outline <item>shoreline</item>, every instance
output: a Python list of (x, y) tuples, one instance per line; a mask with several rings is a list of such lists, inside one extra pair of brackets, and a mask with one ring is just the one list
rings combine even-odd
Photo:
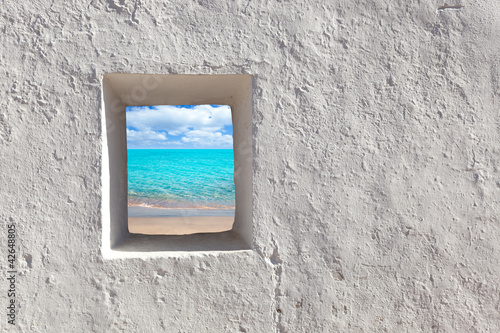
[(234, 211), (235, 207), (233, 206), (180, 206), (158, 205), (154, 205), (142, 203), (132, 203), (128, 202), (127, 207), (139, 207), (157, 209), (190, 209), (211, 210), (220, 210), (233, 209)]
[(234, 217), (235, 213), (235, 209), (211, 209), (189, 208), (157, 208), (138, 206), (128, 206), (128, 216), (131, 217), (200, 217), (204, 216), (221, 217)]

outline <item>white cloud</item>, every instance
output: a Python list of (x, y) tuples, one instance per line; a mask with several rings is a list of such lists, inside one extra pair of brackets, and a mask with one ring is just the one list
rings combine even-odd
[(136, 131), (127, 129), (126, 131), (127, 135), (127, 140), (131, 142), (152, 141), (166, 141), (167, 139), (166, 135), (161, 133), (155, 132), (151, 130)]
[(213, 130), (220, 129), (227, 125), (231, 125), (231, 112), (229, 106), (213, 107), (209, 105), (200, 105), (191, 109), (172, 106), (158, 106), (154, 109), (138, 109), (127, 112), (127, 126), (131, 126), (139, 130), (143, 130), (150, 129), (154, 131), (164, 130), (170, 133), (180, 133), (188, 131), (190, 128), (198, 130)]
[[(185, 108), (173, 106), (157, 106), (153, 108), (145, 107), (130, 107), (126, 114), (127, 118), (127, 140), (130, 147), (162, 146), (164, 147), (170, 144), (177, 145), (183, 144), (189, 147), (212, 148), (232, 148), (232, 135), (224, 133), (224, 126), (232, 126), (231, 115), (231, 110), (229, 106), (213, 107), (209, 105), (198, 105), (193, 108)], [(170, 141), (168, 136), (182, 136), (174, 140)]]
[(225, 135), (220, 132), (212, 132), (197, 130), (188, 131), (185, 135), (181, 140), (182, 142), (187, 143), (192, 143), (196, 146), (201, 147), (205, 147), (220, 146), (226, 148), (231, 148), (233, 142), (232, 135)]

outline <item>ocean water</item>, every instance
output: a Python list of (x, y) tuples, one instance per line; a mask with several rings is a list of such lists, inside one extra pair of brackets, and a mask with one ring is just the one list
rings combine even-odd
[(232, 149), (128, 149), (128, 206), (137, 206), (157, 208), (196, 209), (234, 209), (235, 203), (234, 174), (234, 158)]

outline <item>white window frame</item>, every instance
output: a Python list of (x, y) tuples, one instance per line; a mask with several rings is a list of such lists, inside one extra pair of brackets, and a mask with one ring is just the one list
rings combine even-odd
[[(245, 74), (223, 75), (174, 75), (152, 74), (129, 74), (113, 73), (104, 75), (102, 85), (102, 248), (103, 257), (107, 259), (167, 256), (180, 253), (251, 250), (253, 241), (252, 218), (252, 160), (253, 156), (252, 131), (252, 76)], [(128, 230), (127, 191), (128, 187), (127, 168), (126, 106), (163, 105), (202, 105), (200, 104), (227, 105), (231, 107), (233, 126), (233, 142), (235, 166), (234, 174), (235, 188), (235, 220), (232, 230), (220, 233), (183, 235), (150, 235), (132, 234)]]

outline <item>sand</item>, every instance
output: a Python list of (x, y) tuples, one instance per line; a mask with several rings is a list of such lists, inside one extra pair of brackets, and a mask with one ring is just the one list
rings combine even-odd
[(148, 234), (179, 235), (198, 233), (213, 233), (231, 230), (234, 220), (234, 216), (194, 216), (190, 217), (128, 217), (129, 232), (133, 233)]

